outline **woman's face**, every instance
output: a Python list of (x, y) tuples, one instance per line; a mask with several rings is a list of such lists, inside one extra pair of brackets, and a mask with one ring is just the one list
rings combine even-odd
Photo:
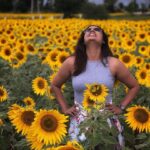
[(85, 44), (92, 40), (93, 42), (93, 40), (99, 43), (102, 43), (103, 39), (103, 35), (102, 31), (99, 27), (95, 26), (91, 26), (87, 28), (84, 32), (85, 32), (84, 39)]

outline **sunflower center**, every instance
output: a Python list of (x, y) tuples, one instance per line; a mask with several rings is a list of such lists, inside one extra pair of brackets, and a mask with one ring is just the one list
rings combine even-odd
[(58, 55), (54, 53), (53, 55), (52, 53), (51, 59), (52, 61), (56, 61), (56, 56)]
[(43, 89), (45, 86), (43, 85), (45, 85), (43, 81), (41, 79), (40, 81), (39, 79), (38, 84), (39, 89)]
[(31, 125), (34, 120), (35, 114), (33, 111), (26, 111), (22, 113), (21, 118), (24, 123), (29, 126)]
[(28, 46), (28, 50), (32, 52), (34, 51), (34, 50), (33, 46), (29, 45)]
[(65, 61), (66, 57), (64, 56), (63, 55), (60, 59), (61, 63), (63, 63)]
[(26, 101), (27, 105), (31, 105), (31, 102), (28, 100)]
[(146, 73), (145, 72), (141, 72), (140, 76), (141, 76), (142, 79), (145, 79), (146, 77)]
[(24, 46), (20, 46), (20, 51), (24, 52)]
[(87, 101), (89, 105), (93, 105), (95, 102), (89, 98), (88, 97)]
[(123, 62), (128, 63), (130, 61), (130, 57), (126, 55), (126, 56), (123, 57)]
[(97, 85), (95, 85), (91, 87), (91, 91), (93, 95), (97, 96), (101, 94), (102, 90), (101, 86)]
[(2, 38), (1, 43), (5, 44), (3, 43), (6, 43), (6, 41), (7, 40), (3, 39)]
[(1, 88), (0, 91), (0, 97), (4, 95), (4, 92)]
[(112, 45), (113, 43), (113, 41), (110, 41), (109, 44)]
[(140, 34), (140, 37), (143, 38), (145, 37), (145, 34)]
[(16, 56), (19, 60), (22, 60), (23, 58), (23, 54), (21, 53), (17, 53)]
[(137, 63), (141, 63), (141, 59), (139, 57), (137, 60)]
[(149, 115), (146, 111), (146, 110), (140, 108), (138, 109), (134, 112), (134, 116), (137, 121), (141, 123), (144, 123), (148, 121), (149, 117)]
[(57, 120), (54, 116), (50, 115), (44, 115), (46, 116), (42, 117), (40, 124), (42, 129), (48, 132), (50, 132), (55, 131), (58, 125), (58, 121)]
[(141, 50), (144, 51), (145, 51), (145, 47), (142, 47)]
[(146, 69), (150, 69), (150, 68), (149, 64), (146, 64)]
[(127, 44), (130, 46), (132, 45), (132, 42), (130, 41), (129, 40)]
[(11, 55), (11, 53), (9, 49), (6, 49), (5, 52), (6, 55), (9, 56)]

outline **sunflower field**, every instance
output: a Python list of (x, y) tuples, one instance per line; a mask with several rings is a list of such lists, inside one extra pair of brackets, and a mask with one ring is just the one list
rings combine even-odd
[[(45, 19), (1, 19), (0, 22), (0, 78), (0, 150), (69, 150), (88, 150), (93, 149), (87, 147), (88, 143), (74, 141), (70, 141), (67, 132), (69, 124), (69, 116), (63, 114), (57, 101), (54, 94), (51, 89), (51, 82), (64, 61), (64, 60), (74, 52), (74, 48), (82, 30), (91, 23), (102, 27), (109, 37), (109, 45), (114, 55), (126, 65), (138, 81), (140, 85), (140, 89), (138, 94), (133, 101), (128, 107), (125, 115), (121, 115), (120, 119), (124, 126), (125, 148), (127, 150), (150, 150), (150, 63), (150, 20), (131, 21), (127, 20), (97, 20), (75, 19), (51, 19), (47, 18)], [(128, 91), (128, 88), (122, 83), (116, 80), (113, 91), (113, 102), (117, 104), (123, 99)], [(64, 95), (70, 107), (73, 103), (73, 90), (71, 80), (68, 80), (61, 88)], [(95, 133), (95, 137), (102, 139), (104, 144), (109, 143), (112, 139), (104, 134), (100, 137)], [(91, 102), (85, 103), (85, 107), (87, 107)], [(89, 134), (89, 138), (92, 140), (93, 136)], [(98, 141), (91, 141), (92, 145)], [(105, 130), (103, 126), (100, 130)]]

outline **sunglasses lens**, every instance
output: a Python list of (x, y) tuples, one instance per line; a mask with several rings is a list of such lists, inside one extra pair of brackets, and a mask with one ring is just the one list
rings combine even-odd
[(99, 28), (95, 28), (95, 32), (96, 31), (100, 32), (102, 30)]
[(92, 30), (96, 31), (101, 32), (101, 29), (100, 28), (96, 28), (92, 29), (91, 28), (87, 28), (87, 30), (86, 28), (84, 32), (90, 32)]
[(84, 31), (86, 32), (90, 32), (91, 30), (91, 28), (89, 28)]

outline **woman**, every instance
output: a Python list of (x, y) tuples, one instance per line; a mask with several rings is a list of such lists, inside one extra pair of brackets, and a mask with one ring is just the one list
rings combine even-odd
[[(122, 62), (118, 59), (114, 57), (109, 47), (108, 42), (108, 38), (106, 34), (103, 29), (98, 26), (94, 25), (90, 25), (82, 32), (78, 41), (75, 49), (75, 53), (64, 61), (57, 74), (53, 80), (51, 86), (54, 93), (61, 107), (64, 114), (71, 115), (71, 121), (69, 131), (71, 137), (76, 139), (78, 131), (72, 131), (75, 127), (77, 130), (77, 122), (74, 117), (80, 113), (76, 106), (82, 106), (83, 94), (84, 89), (85, 91), (85, 83), (90, 83), (95, 82), (104, 83), (108, 87), (110, 92), (106, 99), (107, 104), (107, 108), (116, 115), (120, 114), (125, 108), (133, 99), (136, 95), (139, 89), (139, 84)], [(121, 101), (119, 106), (114, 105), (112, 102), (112, 91), (114, 83), (116, 79), (125, 84), (129, 89), (129, 91), (123, 100)], [(62, 84), (66, 82), (71, 76), (74, 93), (74, 102), (75, 104), (71, 107), (69, 107), (61, 91)], [(114, 118), (115, 121), (119, 121), (116, 119)]]

